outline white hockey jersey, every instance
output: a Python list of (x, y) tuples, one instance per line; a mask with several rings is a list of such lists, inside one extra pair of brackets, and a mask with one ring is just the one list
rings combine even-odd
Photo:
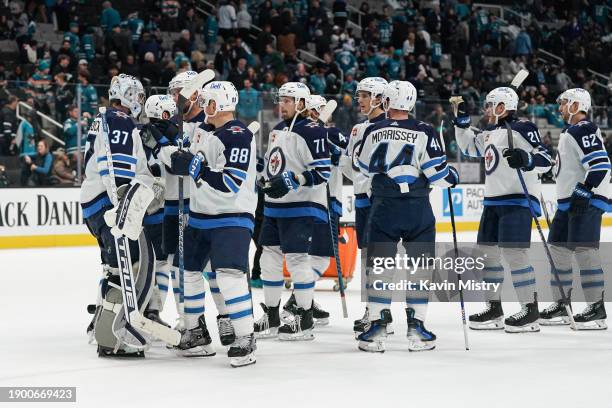
[[(178, 193), (179, 177), (173, 174), (168, 166), (165, 169), (165, 181), (166, 185), (164, 209), (164, 215), (178, 215)], [(203, 111), (194, 117), (188, 120), (183, 121), (183, 136), (184, 146), (187, 148), (194, 137), (196, 131), (205, 120), (205, 115)], [(185, 211), (189, 211), (189, 181), (184, 178), (183, 179), (183, 188)], [(170, 119), (174, 124), (178, 123), (176, 116)]]
[(558, 209), (562, 211), (567, 211), (572, 193), (577, 183), (583, 183), (590, 187), (593, 193), (591, 205), (607, 212), (610, 207), (610, 181), (611, 165), (600, 130), (594, 123), (585, 120), (565, 128), (561, 133), (558, 145), (558, 153), (553, 172), (556, 180)]
[[(153, 178), (147, 166), (147, 159), (140, 135), (140, 131), (134, 119), (127, 114), (117, 109), (107, 108), (105, 116), (108, 127), (108, 139), (110, 143), (116, 187), (130, 183), (132, 179), (137, 179), (147, 186), (152, 186)], [(111, 200), (111, 182), (107, 160), (104, 130), (103, 128), (101, 114), (97, 114), (88, 132), (84, 165), (85, 169), (85, 178), (81, 187), (80, 198), (84, 218), (88, 218), (100, 211), (103, 207), (112, 205)]]
[(360, 170), (357, 159), (357, 152), (361, 145), (365, 131), (373, 124), (386, 119), (386, 114), (383, 113), (371, 120), (366, 120), (354, 126), (352, 129), (346, 153), (350, 160), (352, 168), (351, 173), (350, 171), (355, 197), (355, 207), (359, 208), (370, 207), (370, 202), (369, 197), (371, 182), (371, 178)]
[[(508, 148), (508, 131), (506, 127), (506, 120), (500, 118), (500, 123), (488, 127), (476, 135), (473, 130), (455, 127), (455, 134), (457, 143), (462, 153), (467, 156), (483, 158), (485, 170), (485, 191), (484, 206), (515, 205), (525, 207), (529, 206), (518, 177), (516, 169), (511, 168), (502, 153)], [(541, 183), (538, 177), (538, 173), (546, 173), (552, 167), (552, 160), (542, 143), (537, 127), (530, 121), (510, 119), (507, 120), (512, 130), (514, 148), (519, 148), (533, 154), (533, 169), (529, 171), (523, 171), (525, 183), (532, 203), (537, 215), (542, 214), (538, 198), (541, 191)]]
[(357, 153), (357, 162), (362, 172), (372, 178), (371, 192), (372, 196), (389, 197), (404, 197), (408, 196), (421, 197), (429, 194), (431, 184), (441, 187), (449, 187), (455, 180), (450, 172), (440, 138), (429, 124), (411, 118), (402, 120), (386, 119), (373, 124), (366, 129), (361, 146)]
[(270, 132), (268, 148), (264, 158), (264, 170), (266, 180), (279, 175), (285, 171), (293, 171), (296, 175), (301, 174), (305, 177), (306, 183), (295, 190), (290, 191), (283, 197), (276, 199), (265, 196), (264, 215), (270, 217), (286, 218), (301, 217), (315, 217), (324, 222), (328, 221), (326, 183), (330, 176), (330, 167), (331, 163), (327, 140), (327, 131), (321, 125), (306, 118), (298, 118), (291, 132), (287, 132), (291, 121), (282, 121)]
[(330, 194), (330, 204), (331, 208), (338, 216), (342, 216), (342, 205), (343, 197), (342, 193), (343, 185), (343, 173), (341, 167), (341, 157), (346, 154), (348, 143), (347, 137), (336, 127), (326, 127), (327, 133), (328, 147), (330, 152), (331, 168), (331, 174), (328, 181)]
[[(190, 193), (191, 191), (188, 225), (200, 229), (209, 229), (223, 227), (243, 227), (254, 230), (254, 215), (257, 203), (256, 184), (256, 142), (254, 136), (240, 120), (233, 120), (212, 131), (205, 130), (204, 125), (197, 129), (188, 151), (194, 154), (200, 154), (204, 157), (201, 183), (199, 188), (191, 177), (184, 176), (190, 180)], [(178, 149), (173, 146), (161, 148), (159, 156), (167, 166), (171, 166), (171, 154)]]

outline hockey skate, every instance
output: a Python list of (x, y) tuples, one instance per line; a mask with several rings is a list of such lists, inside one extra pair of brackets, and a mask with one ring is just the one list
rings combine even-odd
[(212, 340), (206, 326), (205, 317), (203, 315), (198, 318), (198, 327), (193, 329), (186, 329), (181, 332), (182, 336), (179, 345), (176, 346), (177, 354), (184, 357), (207, 357), (214, 356), (216, 353), (211, 345)]
[(521, 310), (517, 313), (505, 319), (505, 331), (508, 333), (535, 332), (540, 332), (540, 327), (538, 322), (539, 316), (537, 297), (534, 302), (521, 304)]
[(314, 327), (313, 316), (313, 312), (312, 308), (305, 310), (302, 308), (298, 308), (293, 320), (289, 323), (285, 324), (278, 329), (278, 334), (279, 340), (288, 341), (306, 341), (314, 339), (313, 329)]
[[(568, 325), (570, 324), (570, 320), (565, 308), (565, 303), (562, 301), (558, 301), (553, 303), (543, 310), (540, 314), (538, 321), (540, 325), (547, 326)], [(570, 305), (570, 311), (571, 309), (571, 303)]]
[[(392, 318), (390, 309), (383, 309), (380, 313), (380, 319), (372, 321), (368, 320), (363, 332), (356, 337), (359, 341), (358, 346), (359, 350), (367, 352), (374, 352), (383, 353), (385, 350), (384, 342), (387, 336), (387, 325), (392, 322)], [(366, 308), (366, 312), (369, 316), (369, 312)]]
[(574, 316), (574, 320), (576, 324), (576, 330), (602, 330), (607, 329), (606, 321), (607, 316), (603, 299), (589, 305), (580, 313)]
[(296, 313), (298, 307), (297, 304), (294, 293), (292, 292), (291, 296), (283, 306), (280, 316), (281, 322), (285, 323), (289, 323), (293, 320)]
[[(369, 324), (369, 310), (366, 306), (364, 314), (361, 318), (354, 321), (354, 326), (353, 328), (356, 340), (358, 339), (359, 335), (365, 331), (365, 327)], [(391, 335), (394, 334), (393, 327), (390, 321), (386, 326), (387, 335)]]
[(329, 324), (329, 316), (330, 316), (329, 312), (328, 312), (321, 308), (321, 307), (318, 303), (313, 300), (312, 307), (314, 323), (315, 326), (325, 326)]
[(234, 329), (232, 325), (231, 320), (228, 315), (217, 315), (217, 322), (218, 330), (220, 341), (223, 346), (228, 346), (235, 342), (235, 336)]
[(279, 305), (275, 307), (269, 307), (262, 303), (261, 302), (261, 306), (264, 311), (264, 313), (262, 317), (254, 323), (254, 331), (256, 339), (261, 339), (277, 337), (280, 324), (279, 309)]
[(496, 330), (505, 328), (503, 320), (504, 316), (501, 301), (488, 301), (486, 309), (483, 311), (469, 316), (469, 327), (474, 330)]
[(408, 329), (407, 328), (408, 347), (409, 351), (420, 351), (433, 350), (435, 346), (436, 337), (434, 333), (427, 330), (424, 325), (424, 322), (415, 318), (415, 310), (412, 308), (407, 308), (406, 310)]
[(256, 342), (254, 334), (249, 334), (249, 335), (236, 338), (228, 350), (228, 356), (230, 359), (230, 365), (235, 368), (257, 363), (254, 353), (256, 349)]

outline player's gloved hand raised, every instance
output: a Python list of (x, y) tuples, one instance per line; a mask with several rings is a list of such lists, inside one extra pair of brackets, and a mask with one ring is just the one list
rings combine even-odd
[(503, 153), (503, 157), (507, 158), (508, 165), (512, 168), (517, 169), (532, 170), (534, 167), (533, 158), (532, 154), (521, 149), (514, 148), (516, 149), (508, 149)]
[(582, 215), (587, 211), (593, 194), (590, 188), (586, 185), (582, 183), (577, 183), (570, 198), (569, 212), (574, 215)]
[(458, 184), (460, 179), (458, 171), (452, 166), (448, 164), (449, 173), (446, 178), (446, 180), (452, 185), (449, 187), (454, 187)]
[(141, 137), (144, 145), (150, 149), (157, 153), (161, 147), (173, 144), (178, 134), (178, 127), (173, 123), (169, 121), (157, 121), (157, 122), (146, 124), (141, 128)]
[[(461, 101), (456, 103), (456, 116), (453, 120), (453, 124), (458, 127), (464, 129), (469, 127), (471, 123), (471, 118), (467, 110), (467, 106), (461, 97)], [(451, 98), (451, 102), (452, 100), (454, 98)]]
[(279, 175), (272, 178), (265, 183), (263, 190), (265, 194), (272, 198), (280, 198), (286, 195), (289, 191), (298, 189), (300, 185), (299, 181), (295, 174), (291, 171), (285, 171)]

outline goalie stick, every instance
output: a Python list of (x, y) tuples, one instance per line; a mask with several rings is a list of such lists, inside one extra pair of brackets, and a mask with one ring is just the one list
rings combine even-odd
[[(575, 330), (576, 326), (570, 306), (569, 300), (561, 283), (560, 278), (547, 242), (545, 238), (538, 218), (527, 188), (522, 171), (519, 167), (516, 171), (525, 197), (528, 203), (529, 209), (544, 247), (546, 254), (555, 278), (556, 283), (559, 287), (560, 292), (562, 299), (561, 301), (565, 309), (570, 321), (570, 328)], [(527, 70), (521, 70), (516, 75), (511, 82), (511, 88), (517, 91), (529, 74)], [(509, 149), (514, 149), (513, 136), (513, 132), (509, 123), (507, 121), (505, 124), (507, 130), (508, 144)], [(547, 213), (547, 209), (543, 210), (548, 214)]]
[[(181, 336), (179, 332), (144, 317), (138, 309), (138, 303), (136, 297), (135, 289), (133, 285), (134, 281), (131, 258), (128, 240), (124, 235), (120, 237), (115, 237), (115, 245), (120, 275), (124, 311), (126, 322), (126, 330), (136, 338), (142, 345), (146, 345), (146, 340), (134, 329), (138, 328), (172, 345), (178, 345), (180, 341)], [(108, 124), (106, 118), (106, 107), (100, 107), (99, 110), (101, 118), (108, 172), (108, 184), (111, 191), (111, 195), (110, 199), (114, 206), (117, 206), (119, 201), (115, 179), (112, 155), (110, 144)]]
[[(460, 303), (462, 324), (463, 328), (465, 349), (469, 351), (468, 330), (463, 291), (461, 283), (462, 279), (461, 274), (457, 273), (457, 277), (459, 282), (459, 291), (458, 289)], [(447, 187), (447, 194), (449, 205), (450, 214), (455, 258), (458, 259), (459, 255), (457, 239), (455, 217), (452, 192), (451, 187)], [(444, 121), (441, 121), (439, 134), (443, 152), (446, 153), (445, 144), (443, 134), (443, 125)]]
[[(179, 233), (177, 249), (178, 249), (179, 285), (179, 326), (183, 328), (184, 320), (184, 240), (185, 218), (184, 195), (184, 180), (183, 176), (178, 176), (178, 225)], [(193, 93), (200, 89), (207, 83), (214, 79), (215, 75), (213, 70), (208, 69), (201, 72), (192, 79), (188, 85), (181, 89), (179, 93), (177, 108), (178, 112), (177, 119), (179, 131), (177, 141), (179, 150), (182, 151), (184, 142), (183, 127), (183, 111), (186, 102), (192, 97)]]

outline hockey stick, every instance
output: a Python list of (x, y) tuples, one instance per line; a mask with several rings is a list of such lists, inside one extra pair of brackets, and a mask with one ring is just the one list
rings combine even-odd
[(540, 200), (542, 208), (544, 213), (548, 228), (550, 229), (551, 225), (551, 221), (545, 199), (544, 198), (543, 193), (540, 193)]
[[(178, 221), (179, 235), (178, 239), (179, 293), (179, 325), (184, 324), (184, 233), (185, 225), (184, 202), (184, 180), (183, 176), (178, 176)], [(185, 104), (192, 96), (194, 92), (200, 89), (207, 83), (213, 80), (215, 76), (214, 71), (208, 69), (203, 71), (193, 78), (188, 85), (181, 89), (178, 98), (178, 102), (177, 106), (178, 114), (177, 118), (179, 131), (177, 142), (179, 150), (183, 150), (184, 137), (183, 132), (183, 112)]]
[[(469, 351), (468, 332), (468, 327), (467, 325), (464, 298), (461, 282), (462, 282), (462, 278), (461, 274), (457, 273), (457, 276), (459, 284), (459, 290), (458, 288), (460, 302), (461, 314), (464, 337), (465, 349)], [(447, 194), (449, 205), (450, 214), (455, 258), (458, 259), (459, 255), (456, 231), (455, 217), (452, 193), (451, 187), (447, 187)], [(443, 152), (446, 153), (443, 132), (443, 121), (440, 122), (440, 138)]]
[[(343, 312), (343, 317), (348, 319), (348, 314), (346, 300), (343, 276), (339, 253), (339, 247), (338, 228), (335, 215), (333, 215), (331, 207), (331, 197), (329, 187), (329, 183), (326, 184), (328, 207), (328, 217), (330, 228), (330, 232), (332, 239), (332, 244), (338, 279), (339, 290)], [(331, 117), (337, 106), (337, 102), (334, 100), (329, 100), (321, 111), (318, 118), (325, 124)]]
[[(544, 235), (528, 191), (521, 169), (516, 169), (519, 180), (525, 197), (528, 203), (531, 214), (534, 221), (544, 247), (546, 254), (554, 275), (556, 283), (559, 287), (563, 305), (570, 321), (570, 328), (575, 330), (576, 326), (570, 306), (569, 300), (561, 283), (556, 266), (555, 266), (550, 249)], [(505, 123), (508, 135), (508, 143), (509, 149), (514, 149), (512, 128), (508, 122)]]
[[(135, 289), (133, 285), (134, 280), (129, 243), (125, 236), (115, 237), (115, 246), (120, 274), (124, 311), (126, 322), (126, 330), (130, 332), (142, 345), (146, 345), (146, 340), (134, 329), (138, 328), (172, 345), (178, 345), (180, 341), (181, 336), (179, 332), (144, 317), (138, 309), (138, 303), (136, 297)], [(111, 149), (110, 145), (108, 124), (106, 118), (106, 107), (99, 108), (102, 124), (102, 132), (104, 139), (104, 143), (106, 154), (108, 173), (108, 181), (111, 191), (111, 201), (115, 207), (119, 203)]]

